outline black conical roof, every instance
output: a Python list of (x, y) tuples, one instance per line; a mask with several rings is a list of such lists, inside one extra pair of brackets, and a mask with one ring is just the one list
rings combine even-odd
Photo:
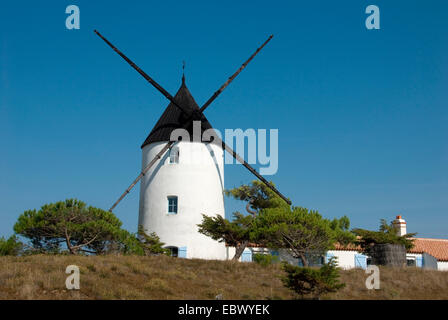
[(183, 128), (187, 121), (189, 122), (188, 127), (184, 128), (189, 132), (191, 141), (193, 138), (193, 121), (201, 120), (201, 136), (204, 131), (212, 127), (204, 115), (199, 113), (200, 108), (199, 108), (192, 95), (186, 86), (184, 78), (182, 80), (182, 84), (178, 91), (174, 97), (178, 105), (186, 109), (186, 111), (192, 115), (191, 119), (188, 121), (188, 116), (175, 105), (171, 102), (167, 107), (162, 115), (142, 145), (141, 148), (149, 144), (156, 142), (166, 142), (170, 141), (170, 136), (172, 131), (178, 128)]

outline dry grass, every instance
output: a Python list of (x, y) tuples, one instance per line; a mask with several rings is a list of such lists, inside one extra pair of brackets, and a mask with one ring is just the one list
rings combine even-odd
[[(152, 257), (122, 256), (99, 256), (95, 257), (71, 256), (55, 256), (38, 255), (23, 257), (0, 257), (0, 299), (214, 299), (218, 294), (222, 294), (224, 299), (275, 299), (292, 297), (288, 289), (284, 288), (277, 274), (279, 270), (277, 266), (273, 266), (266, 268), (250, 263), (242, 263), (227, 261), (214, 261), (178, 259), (164, 256)], [(65, 283), (66, 277), (65, 270), (67, 266), (72, 264), (80, 267), (80, 290), (66, 290)]]
[(417, 299), (421, 300), (432, 299), (439, 299), (448, 300), (448, 272), (429, 270), (425, 270), (418, 268), (407, 268), (399, 269), (380, 267), (380, 290), (367, 290), (365, 284), (366, 279), (368, 276), (363, 269), (354, 269), (341, 272), (341, 281), (346, 283), (346, 287), (335, 293), (328, 296), (331, 299), (356, 299), (369, 300), (373, 299), (384, 300), (412, 300)]
[[(0, 257), (0, 299), (213, 299), (220, 293), (224, 299), (294, 299), (293, 294), (283, 286), (279, 278), (282, 273), (278, 265), (262, 267), (254, 263), (241, 263), (229, 261), (212, 261), (179, 259), (167, 257), (105, 256), (92, 257), (72, 256), (55, 256), (40, 255), (24, 257)], [(448, 272), (427, 271), (415, 269), (396, 270), (381, 268), (381, 290), (367, 290), (364, 284), (367, 276), (363, 270), (341, 271), (342, 279), (347, 285), (344, 289), (324, 298), (331, 299), (448, 299)], [(81, 290), (65, 290), (65, 268), (72, 264), (79, 266), (81, 271), (80, 282)]]

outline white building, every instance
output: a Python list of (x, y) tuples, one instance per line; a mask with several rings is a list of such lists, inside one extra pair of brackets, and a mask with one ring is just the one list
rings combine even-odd
[[(406, 253), (407, 265), (429, 269), (448, 271), (448, 239), (414, 238), (414, 247)], [(362, 253), (359, 247), (351, 245), (347, 246), (335, 245), (335, 249), (327, 251), (325, 256), (317, 258), (312, 265), (318, 265), (328, 261), (332, 257), (337, 257), (338, 266), (344, 269), (361, 268), (366, 268), (370, 263), (370, 258)], [(255, 245), (251, 245), (244, 252), (240, 260), (243, 261), (252, 261), (252, 255), (255, 253), (270, 253), (279, 256), (281, 260), (289, 261), (290, 263), (299, 265), (300, 261), (291, 257), (286, 250), (270, 250), (265, 248), (261, 248)], [(396, 227), (399, 235), (403, 235), (407, 233), (406, 222), (401, 216), (397, 216), (393, 223)], [(227, 258), (230, 259), (233, 257), (235, 251), (233, 247), (227, 247)]]
[[(414, 240), (414, 247), (408, 251), (406, 255), (407, 265), (429, 269), (444, 270), (448, 270), (448, 239), (413, 238)], [(364, 268), (370, 263), (368, 256), (363, 255), (360, 251), (360, 249), (352, 246), (345, 247), (341, 246), (336, 246), (336, 250), (327, 251), (327, 257), (334, 256), (338, 258), (338, 265), (342, 268), (347, 269), (359, 267)], [(397, 234), (401, 236), (407, 234), (407, 226), (406, 222), (401, 216), (397, 216), (395, 220), (392, 223), (397, 230)]]
[[(191, 139), (185, 139), (175, 143), (172, 147), (146, 174), (141, 181), (140, 190), (139, 223), (147, 233), (155, 232), (175, 256), (187, 258), (218, 259), (226, 259), (225, 245), (199, 233), (197, 225), (202, 222), (202, 214), (225, 216), (224, 201), (224, 177), (223, 150), (213, 143), (193, 142), (193, 127), (187, 129)], [(181, 128), (186, 119), (184, 115), (174, 104), (170, 103), (145, 141), (142, 146), (142, 167), (143, 169), (170, 140), (171, 134), (175, 129)], [(175, 97), (176, 101), (193, 113), (200, 110), (186, 86), (184, 77), (182, 84)], [(212, 127), (205, 117), (196, 115), (193, 120), (201, 121), (201, 133)]]

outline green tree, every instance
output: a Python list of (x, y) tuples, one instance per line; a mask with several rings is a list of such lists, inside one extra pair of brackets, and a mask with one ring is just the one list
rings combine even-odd
[(233, 213), (234, 220), (230, 221), (220, 216), (210, 217), (203, 214), (203, 219), (202, 223), (198, 225), (199, 231), (215, 240), (225, 243), (236, 248), (233, 260), (238, 260), (244, 250), (250, 242), (253, 231), (254, 221), (259, 213), (265, 209), (288, 205), (269, 188), (263, 183), (257, 180), (253, 180), (250, 185), (243, 185), (237, 188), (226, 190), (225, 194), (238, 200), (247, 202), (246, 207), (246, 211), (250, 214), (245, 216), (237, 211)]
[(105, 241), (101, 243), (99, 249), (98, 253), (109, 254), (139, 255), (143, 255), (145, 254), (143, 246), (137, 235), (126, 230), (122, 229), (117, 230), (115, 237), (111, 240)]
[(203, 222), (199, 225), (199, 232), (219, 241), (225, 241), (228, 245), (237, 247), (233, 260), (238, 259), (250, 241), (269, 248), (287, 249), (295, 257), (302, 260), (304, 267), (308, 265), (307, 255), (321, 255), (327, 250), (333, 248), (335, 242), (346, 244), (354, 241), (355, 237), (349, 230), (350, 224), (349, 219), (345, 216), (339, 219), (329, 220), (322, 217), (318, 212), (299, 207), (291, 207), (263, 183), (254, 180), (251, 184), (242, 186), (226, 191), (226, 195), (231, 196), (236, 199), (247, 202), (246, 209), (251, 215), (244, 216), (239, 212), (234, 213), (235, 220), (229, 221), (221, 217), (208, 217), (203, 214)]
[(385, 219), (381, 219), (379, 231), (371, 231), (369, 230), (356, 228), (351, 231), (358, 236), (356, 243), (358, 245), (361, 247), (364, 253), (369, 254), (371, 253), (371, 248), (376, 244), (396, 244), (403, 245), (407, 250), (411, 249), (414, 245), (412, 237), (416, 236), (416, 233), (409, 233), (403, 236), (399, 236), (396, 229), (392, 224), (388, 224)]
[(335, 292), (345, 286), (345, 284), (339, 282), (339, 269), (337, 268), (334, 256), (329, 262), (325, 264), (320, 268), (299, 267), (285, 263), (283, 265), (283, 269), (286, 274), (282, 279), (283, 284), (288, 288), (294, 291), (295, 293), (303, 298), (308, 295), (313, 298), (317, 298), (326, 293)]
[(14, 235), (6, 239), (4, 237), (0, 237), (0, 256), (6, 256), (8, 255), (15, 256), (19, 255), (22, 251), (23, 247), (23, 245), (15, 235)]
[(146, 234), (142, 225), (139, 225), (138, 231), (138, 235), (140, 240), (140, 244), (144, 255), (155, 255), (164, 254), (168, 255), (170, 252), (170, 250), (162, 247), (166, 244), (162, 243), (156, 233), (154, 233)]
[(198, 225), (199, 229), (199, 232), (220, 242), (224, 242), (228, 245), (236, 248), (234, 256), (232, 260), (238, 260), (247, 245), (247, 244), (250, 239), (250, 233), (252, 224), (254, 217), (250, 215), (245, 216), (235, 211), (233, 221), (229, 221), (221, 216), (210, 217), (203, 214), (203, 218), (202, 223)]
[(309, 265), (308, 257), (313, 256), (320, 256), (328, 250), (333, 248), (335, 243), (339, 243), (346, 244), (354, 241), (355, 237), (349, 230), (349, 220), (345, 216), (340, 219), (329, 220), (322, 217), (317, 211), (299, 207), (286, 207), (282, 207), (266, 209), (257, 218), (251, 234), (251, 239), (264, 246), (272, 248), (287, 249), (293, 257), (300, 259), (305, 267)]
[[(259, 213), (261, 210), (269, 208), (285, 207), (289, 207), (289, 205), (275, 193), (263, 183), (257, 180), (253, 180), (249, 185), (243, 185), (237, 188), (230, 189), (225, 191), (226, 195), (234, 198), (234, 199), (243, 201), (247, 202), (246, 209), (248, 212), (254, 215)], [(272, 182), (269, 183), (274, 186)]]
[(136, 243), (131, 236), (126, 230), (121, 229), (122, 223), (113, 213), (89, 206), (88, 208), (84, 202), (74, 199), (66, 200), (42, 206), (40, 210), (28, 210), (19, 216), (17, 223), (14, 226), (14, 231), (18, 234), (29, 239), (34, 249), (44, 252), (59, 252), (64, 243), (69, 253), (74, 254), (83, 252), (88, 253), (102, 254), (116, 250), (132, 251)]

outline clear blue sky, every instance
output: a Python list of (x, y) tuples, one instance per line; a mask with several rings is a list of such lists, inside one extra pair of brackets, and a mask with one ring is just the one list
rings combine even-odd
[[(376, 229), (381, 218), (391, 219), (401, 213), (408, 222), (408, 230), (425, 237), (448, 237), (448, 71), (448, 27), (446, 21), (447, 1), (160, 1), (75, 1), (7, 1), (0, 6), (0, 235), (9, 236), (19, 213), (46, 203), (73, 197), (106, 210), (139, 172), (141, 160), (140, 146), (167, 105), (167, 101), (92, 32), (95, 27), (174, 95), (180, 84), (182, 59), (187, 61), (187, 86), (201, 105), (270, 33), (275, 38), (205, 113), (215, 128), (279, 128), (279, 172), (270, 178), (297, 205), (319, 210), (327, 218), (349, 215), (353, 227)], [(114, 211), (128, 229), (135, 232), (138, 218), (138, 191), (137, 187)], [(226, 166), (225, 183), (227, 189), (253, 179), (243, 166)], [(366, 30), (364, 9), (370, 4), (378, 5), (381, 11), (381, 30)], [(77, 4), (81, 11), (81, 30), (65, 29), (65, 6)], [(229, 200), (227, 204), (227, 215), (242, 206)]]

